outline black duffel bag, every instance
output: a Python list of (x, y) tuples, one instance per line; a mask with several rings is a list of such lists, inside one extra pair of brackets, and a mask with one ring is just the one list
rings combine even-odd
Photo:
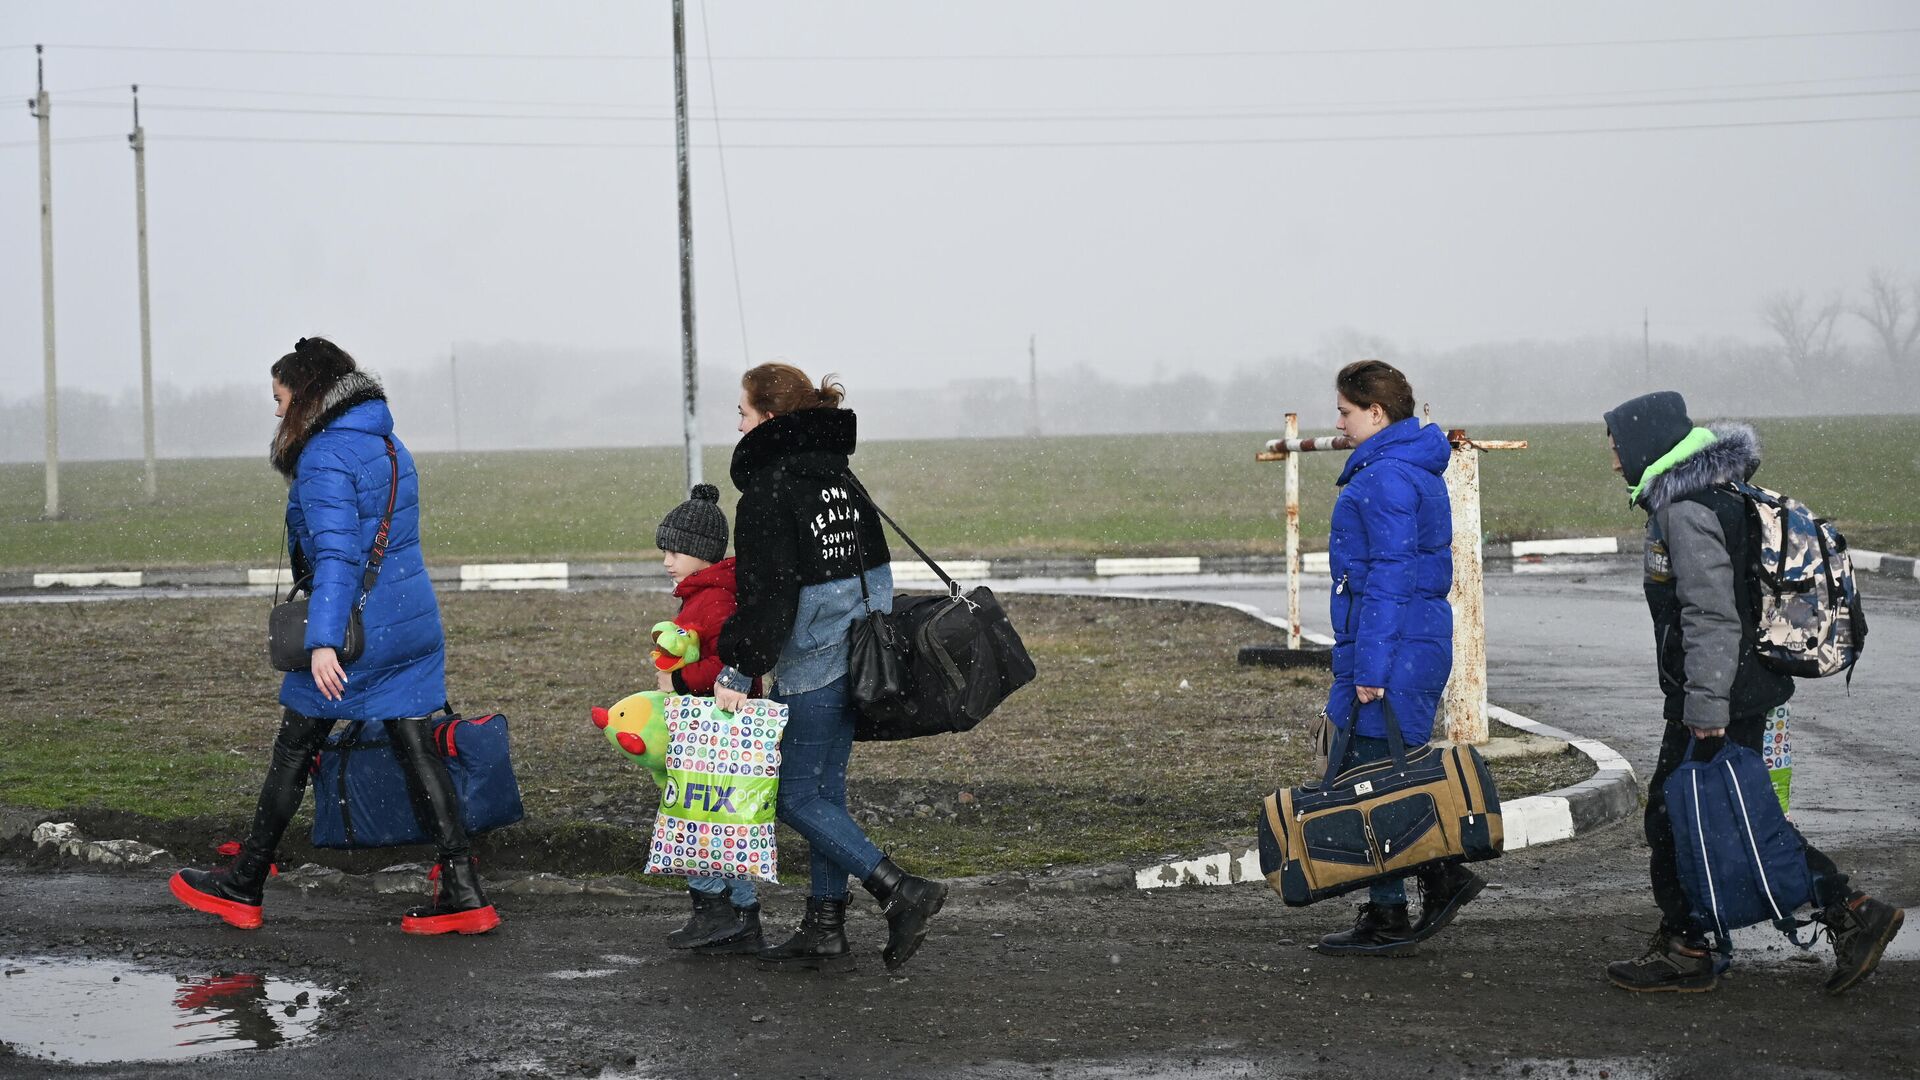
[(868, 613), (851, 627), (850, 692), (856, 706), (855, 737), (857, 741), (896, 740), (972, 729), (1010, 694), (1033, 679), (1036, 667), (991, 590), (982, 585), (964, 590), (877, 505), (856, 478), (849, 476), (852, 486), (946, 584), (946, 593), (895, 595), (892, 612), (874, 612), (866, 589), (864, 551), (860, 551), (862, 593)]

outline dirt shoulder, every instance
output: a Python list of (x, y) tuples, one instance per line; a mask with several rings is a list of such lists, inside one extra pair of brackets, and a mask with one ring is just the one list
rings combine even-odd
[[(1302, 727), (1324, 702), (1326, 675), (1238, 666), (1237, 647), (1269, 638), (1271, 628), (1238, 613), (1200, 604), (1021, 595), (1005, 602), (1041, 673), (973, 733), (856, 748), (850, 787), (853, 808), (879, 844), (921, 871), (955, 876), (1083, 863), (1146, 862), (1201, 853), (1248, 834), (1256, 798), (1308, 774)], [(265, 599), (167, 600), (0, 607), (0, 641), (8, 658), (0, 677), (0, 802), (78, 821), (91, 836), (139, 839), (195, 860), (244, 831), (277, 722), (277, 678), (260, 657)], [(612, 592), (446, 593), (442, 597), (449, 637), (449, 676), (459, 708), (507, 713), (528, 819), (483, 839), (482, 854), (495, 869), (633, 874), (642, 866), (657, 796), (650, 779), (611, 750), (586, 713), (646, 684), (645, 629), (674, 611), (665, 594)], [(1562, 787), (1592, 774), (1587, 758), (1571, 754), (1495, 765), (1506, 798)], [(291, 831), (281, 859), (364, 871), (401, 861), (412, 854), (318, 852), (305, 845), (303, 819)], [(780, 850), (788, 870), (804, 866), (804, 841), (783, 829)]]

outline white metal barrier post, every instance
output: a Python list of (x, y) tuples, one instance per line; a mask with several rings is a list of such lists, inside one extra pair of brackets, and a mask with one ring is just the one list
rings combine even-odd
[(1289, 627), (1287, 649), (1297, 651), (1301, 648), (1302, 630), (1299, 605), (1301, 566), (1299, 547), (1299, 523), (1300, 503), (1298, 453), (1316, 451), (1351, 450), (1354, 444), (1345, 436), (1302, 439), (1298, 437), (1298, 413), (1286, 413), (1285, 438), (1268, 441), (1264, 451), (1256, 454), (1256, 461), (1266, 462), (1279, 461), (1285, 463), (1285, 537), (1287, 560), (1288, 620)]

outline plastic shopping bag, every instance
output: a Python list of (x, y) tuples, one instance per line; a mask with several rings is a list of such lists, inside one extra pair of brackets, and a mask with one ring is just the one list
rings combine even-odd
[(669, 737), (663, 788), (646, 873), (701, 877), (754, 878), (776, 883), (775, 810), (780, 759), (779, 742), (788, 718), (787, 706), (765, 699), (750, 699), (738, 714), (718, 710), (712, 697), (670, 696), (663, 702)]

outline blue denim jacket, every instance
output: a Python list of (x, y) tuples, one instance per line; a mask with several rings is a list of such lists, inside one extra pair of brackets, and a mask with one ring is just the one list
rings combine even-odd
[[(849, 630), (866, 612), (858, 578), (848, 577), (801, 588), (792, 631), (772, 672), (774, 690), (785, 696), (823, 688), (847, 674), (850, 661)], [(893, 581), (890, 564), (874, 568), (865, 574), (872, 610), (883, 612), (892, 611)], [(728, 666), (715, 682), (738, 690), (751, 682), (743, 674)]]

